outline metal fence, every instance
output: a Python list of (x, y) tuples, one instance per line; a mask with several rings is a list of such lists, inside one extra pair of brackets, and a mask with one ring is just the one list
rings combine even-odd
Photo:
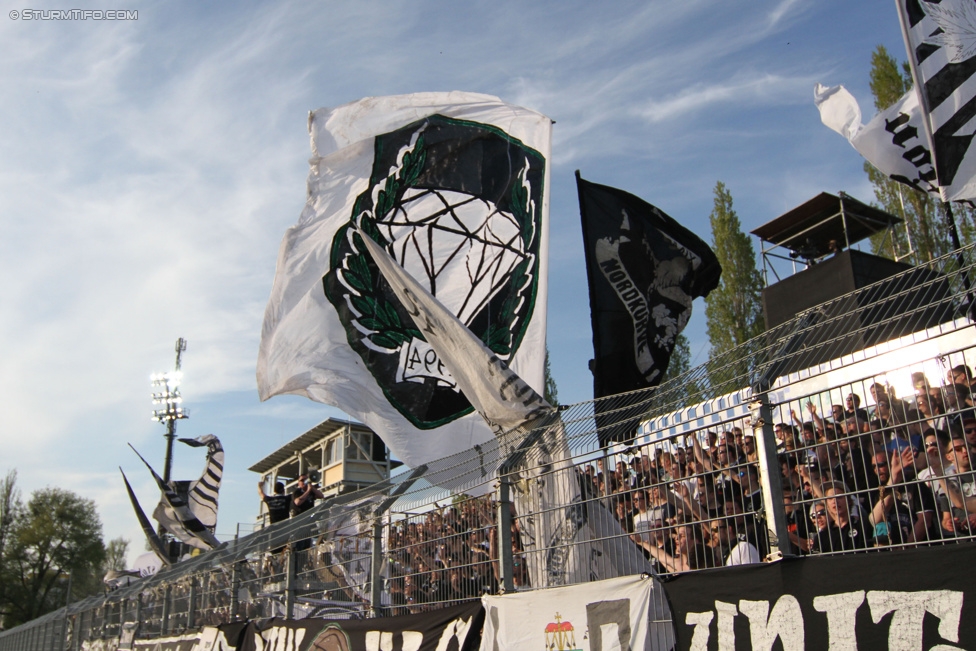
[[(970, 247), (797, 315), (793, 320), (653, 390), (572, 405), (532, 429), (512, 432), (488, 445), (405, 472), (369, 489), (323, 501), (310, 511), (188, 559), (110, 593), (81, 601), (0, 635), (0, 650), (80, 649), (128, 630), (142, 639), (177, 634), (207, 625), (272, 616), (347, 618), (415, 613), (502, 592), (530, 590), (612, 577), (650, 566), (662, 580), (675, 573), (793, 555), (853, 553), (870, 549), (952, 543), (973, 538), (976, 531), (976, 487), (969, 455), (976, 450), (971, 371), (976, 359), (970, 292), (974, 250)], [(652, 612), (667, 618), (662, 591)]]

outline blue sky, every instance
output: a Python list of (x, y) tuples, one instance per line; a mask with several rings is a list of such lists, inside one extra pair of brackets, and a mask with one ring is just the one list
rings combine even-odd
[[(373, 96), (423, 91), (462, 90), (492, 94), (554, 118), (548, 347), (562, 403), (589, 400), (593, 385), (586, 365), (592, 351), (574, 171), (595, 182), (616, 186), (645, 198), (710, 241), (708, 219), (716, 180), (727, 184), (745, 230), (750, 230), (823, 191), (844, 191), (864, 201), (874, 199), (855, 150), (821, 124), (812, 100), (814, 83), (844, 84), (860, 102), (866, 120), (874, 113), (867, 81), (871, 51), (880, 43), (901, 60), (905, 55), (893, 1), (804, 0), (588, 2), (331, 1), (327, 2), (137, 3), (116, 7), (138, 10), (137, 21), (31, 21), (10, 19), (10, 10), (74, 8), (78, 5), (6, 3), (0, 24), (0, 338), (5, 348), (0, 369), (0, 472), (16, 468), (24, 495), (46, 485), (68, 488), (97, 501), (107, 539), (122, 535), (132, 540), (132, 559), (144, 546), (117, 469), (122, 466), (150, 511), (158, 496), (127, 442), (162, 469), (164, 427), (150, 421), (149, 374), (172, 368), (174, 340), (186, 337), (183, 395), (192, 417), (178, 426), (181, 437), (215, 432), (225, 444), (227, 465), (218, 533), (226, 537), (257, 514), (253, 462), (338, 411), (291, 395), (258, 402), (254, 374), (261, 322), (281, 237), (303, 209), (308, 156), (307, 110)], [(203, 453), (177, 444), (174, 478), (196, 478), (203, 464)], [(687, 332), (699, 363), (708, 355), (703, 304), (699, 300)]]

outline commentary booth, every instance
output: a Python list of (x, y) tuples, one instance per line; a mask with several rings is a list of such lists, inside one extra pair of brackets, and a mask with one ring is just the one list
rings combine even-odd
[[(391, 470), (401, 464), (390, 459), (389, 450), (376, 433), (363, 424), (330, 418), (320, 423), (251, 466), (249, 470), (259, 474), (266, 493), (271, 494), (276, 481), (284, 482), (287, 494), (294, 490), (297, 478), (303, 474), (308, 474), (312, 482), (317, 483), (326, 498), (358, 490), (388, 479)], [(267, 509), (262, 502), (255, 528), (261, 528), (267, 524)]]
[(767, 330), (772, 330), (793, 320), (798, 314), (806, 312), (805, 318), (795, 324), (799, 336), (798, 345), (807, 350), (820, 349), (821, 354), (801, 356), (786, 371), (809, 366), (884, 342), (940, 323), (950, 300), (951, 290), (943, 275), (928, 267), (917, 266), (850, 248), (871, 237), (880, 238), (879, 250), (888, 250), (892, 245), (893, 229), (903, 222), (900, 218), (861, 202), (842, 192), (836, 195), (823, 192), (751, 232), (760, 239), (765, 287), (762, 293), (762, 308)]

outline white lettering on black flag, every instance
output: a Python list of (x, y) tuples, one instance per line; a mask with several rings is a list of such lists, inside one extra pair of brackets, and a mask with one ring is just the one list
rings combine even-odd
[(588, 182), (578, 177), (578, 183), (588, 272), (595, 347), (595, 398), (656, 385), (666, 371), (675, 340), (690, 318), (692, 299), (708, 294), (718, 283), (721, 269), (712, 251), (700, 238), (655, 207), (621, 190)]
[(960, 544), (911, 550), (881, 551), (877, 553), (784, 559), (778, 563), (750, 565), (678, 576), (664, 586), (673, 610), (678, 650), (778, 649), (777, 639), (785, 649), (885, 649), (908, 651), (971, 649), (976, 645), (976, 580), (970, 544)]
[[(657, 386), (666, 372), (676, 340), (690, 318), (693, 298), (705, 296), (719, 284), (721, 268), (713, 252), (699, 237), (654, 206), (622, 190), (585, 181), (577, 175), (589, 288), (594, 348), (594, 398), (600, 398)], [(627, 426), (609, 433), (598, 418), (602, 442), (626, 436)]]
[(477, 601), (457, 606), (442, 608), (418, 614), (376, 618), (364, 620), (330, 620), (311, 618), (301, 620), (267, 619), (252, 621), (248, 625), (237, 651), (474, 651), (479, 648), (484, 611)]

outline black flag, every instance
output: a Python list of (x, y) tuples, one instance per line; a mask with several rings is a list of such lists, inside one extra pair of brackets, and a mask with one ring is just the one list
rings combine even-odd
[[(654, 206), (627, 192), (582, 180), (577, 170), (577, 178), (589, 287), (594, 347), (594, 399), (657, 386), (667, 369), (676, 339), (690, 317), (693, 299), (707, 295), (719, 282), (721, 268), (715, 255), (704, 241)], [(618, 426), (613, 432), (601, 432), (601, 443), (626, 437)]]

